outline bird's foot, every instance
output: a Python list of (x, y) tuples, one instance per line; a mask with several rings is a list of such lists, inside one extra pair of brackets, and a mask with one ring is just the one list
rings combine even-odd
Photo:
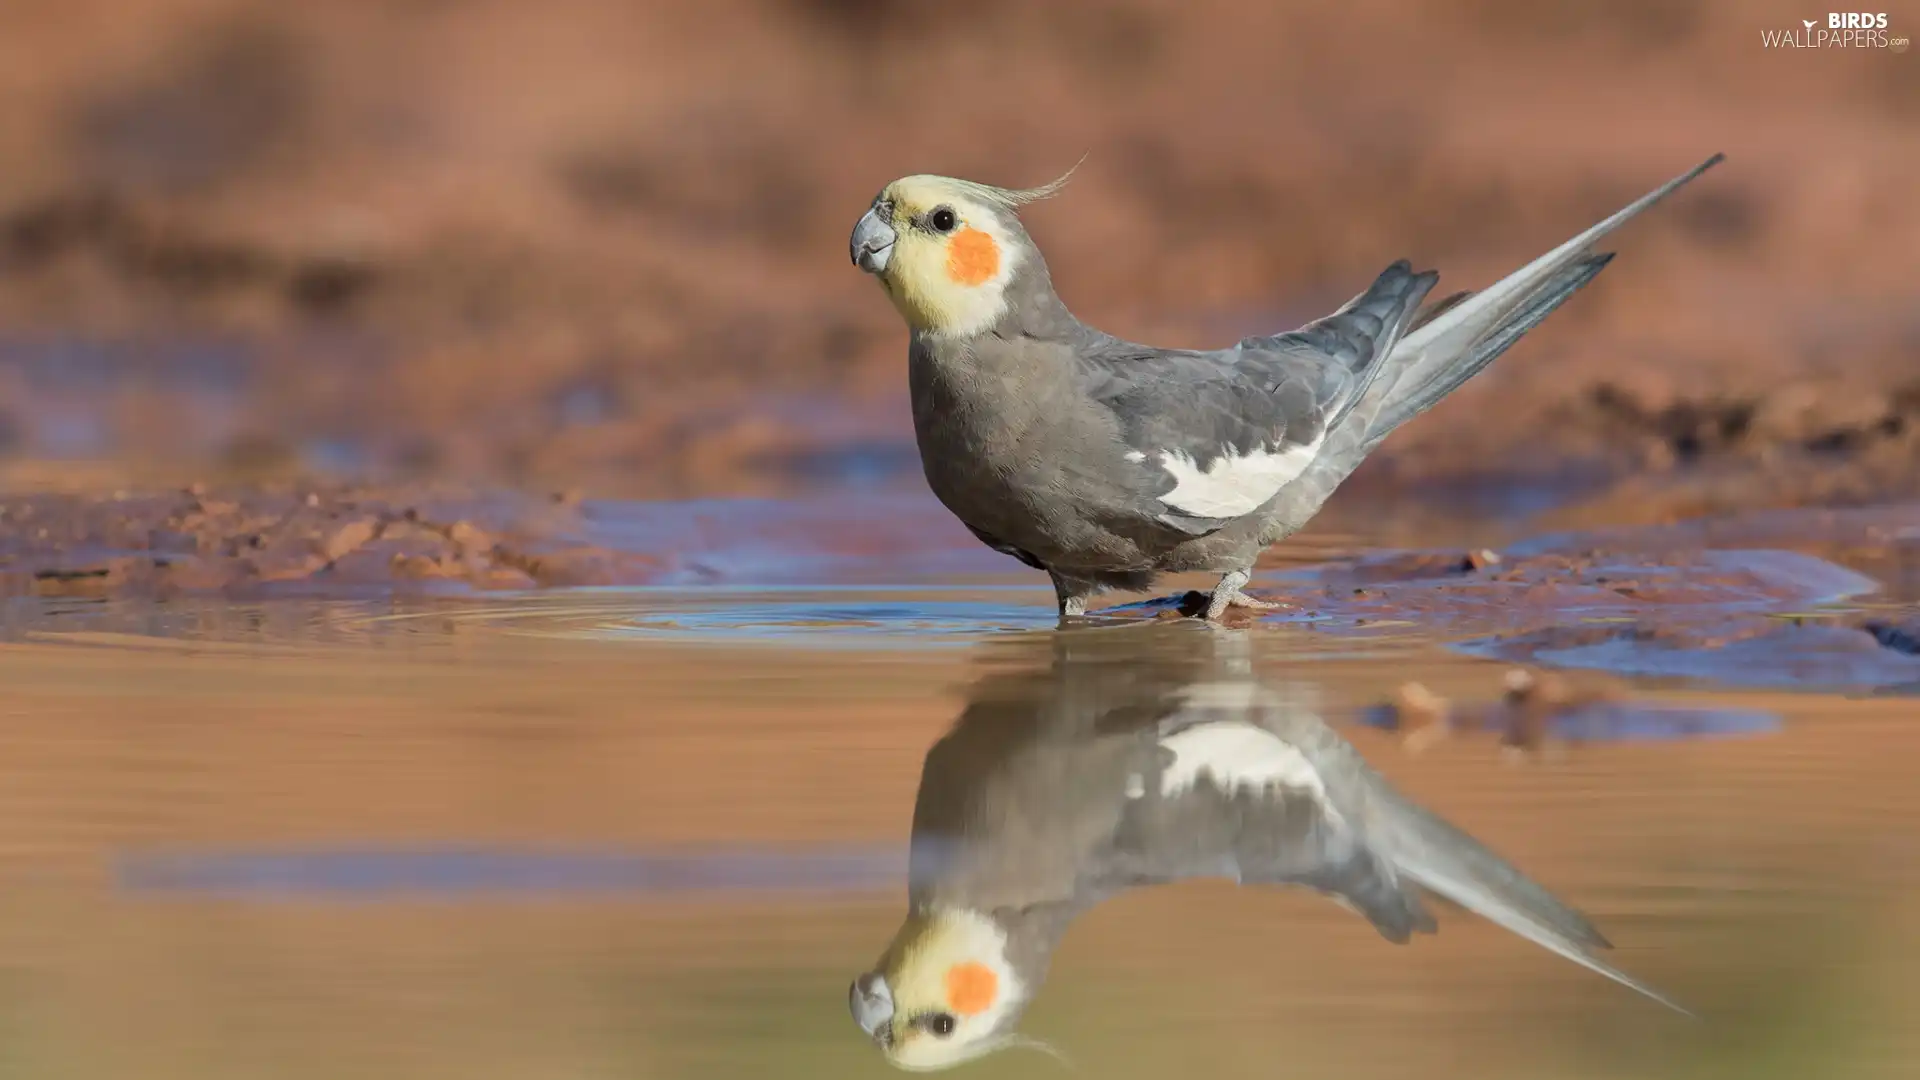
[(1278, 602), (1263, 600), (1247, 595), (1242, 589), (1249, 579), (1249, 575), (1243, 571), (1235, 571), (1224, 576), (1211, 594), (1204, 615), (1208, 621), (1221, 621), (1230, 609), (1238, 609), (1250, 611), (1268, 611), (1284, 609), (1286, 605)]
[(1281, 602), (1264, 600), (1250, 596), (1242, 591), (1236, 590), (1227, 598), (1226, 606), (1230, 608), (1239, 608), (1260, 611), (1281, 610), (1289, 606)]
[(1063, 625), (1086, 617), (1088, 595), (1084, 591), (1075, 588), (1069, 583), (1055, 576), (1054, 582), (1058, 607), (1059, 620)]
[(1252, 613), (1282, 610), (1289, 606), (1283, 603), (1258, 599), (1236, 589), (1223, 596), (1217, 593), (1208, 599), (1207, 605), (1201, 616), (1208, 621), (1218, 623), (1227, 623), (1236, 611), (1249, 613), (1241, 616), (1241, 620), (1250, 620), (1254, 617)]

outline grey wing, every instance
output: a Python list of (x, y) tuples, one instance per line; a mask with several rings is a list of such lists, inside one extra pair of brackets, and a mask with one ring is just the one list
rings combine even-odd
[(1244, 884), (1292, 885), (1327, 894), (1364, 916), (1390, 941), (1405, 942), (1416, 932), (1432, 933), (1437, 926), (1415, 886), (1367, 844), (1364, 834), (1312, 785), (1275, 777), (1277, 763), (1299, 757), (1299, 749), (1278, 743), (1263, 748), (1246, 743), (1247, 724), (1199, 722), (1154, 743), (1107, 850), (1099, 861), (1100, 879), (1094, 886), (1104, 891), (1204, 877), (1226, 878)]
[(1681, 1011), (1685, 1008), (1594, 955), (1608, 944), (1588, 920), (1486, 846), (1393, 790), (1351, 743), (1321, 720), (1298, 688), (1230, 675), (1225, 679), (1193, 682), (1174, 691), (1175, 708), (1155, 714), (1136, 741), (1115, 826), (1080, 873), (1080, 889), (1092, 894), (1195, 877), (1225, 877), (1248, 884), (1293, 884), (1329, 893), (1366, 917), (1384, 937), (1397, 943), (1438, 928), (1421, 899), (1424, 890), (1443, 896), (1560, 956)]
[[(1366, 761), (1354, 745), (1316, 716), (1286, 705), (1283, 698), (1269, 691), (1248, 715), (1267, 733), (1299, 749), (1313, 774), (1320, 778), (1336, 811), (1353, 822), (1369, 836), (1372, 848), (1398, 868), (1405, 878), (1493, 919), (1488, 909), (1495, 906), (1525, 911), (1528, 918), (1581, 947), (1604, 948), (1609, 944), (1585, 916), (1565, 904), (1471, 836), (1397, 793)], [(1463, 896), (1470, 886), (1474, 897)]]
[(1422, 921), (1413, 928), (1432, 931), (1432, 919), (1419, 907), (1419, 890), (1434, 892), (1564, 958), (1614, 980), (1682, 1013), (1688, 1010), (1649, 985), (1600, 960), (1594, 952), (1610, 946), (1589, 920), (1474, 838), (1400, 795), (1366, 764), (1355, 748), (1325, 723), (1268, 694), (1249, 714), (1261, 730), (1301, 752), (1304, 771), (1319, 779), (1334, 813), (1354, 824), (1365, 839), (1363, 847), (1378, 863), (1374, 876), (1353, 879), (1343, 895), (1369, 916), (1387, 937), (1394, 938), (1391, 895), (1386, 893), (1388, 921), (1359, 897), (1380, 896), (1383, 882), (1403, 892)]
[(1404, 260), (1386, 269), (1367, 290), (1331, 315), (1284, 334), (1246, 339), (1233, 349), (1208, 352), (1157, 350), (1102, 337), (1081, 350), (1082, 371), (1090, 397), (1112, 411), (1143, 496), (1152, 502), (1152, 517), (1189, 534), (1206, 534), (1262, 507), (1313, 463), (1328, 431), (1346, 417), (1379, 372), (1379, 362), (1403, 333), (1438, 275), (1414, 273)]
[(1122, 445), (1121, 451), (1146, 515), (1187, 534), (1204, 535), (1259, 508), (1308, 467), (1318, 449), (1328, 413), (1325, 386), (1341, 381), (1331, 360), (1313, 355), (1236, 348), (1207, 354), (1131, 348), (1111, 348), (1083, 361), (1092, 398), (1112, 413)]
[[(1307, 354), (1335, 360), (1322, 391), (1329, 412), (1325, 425), (1330, 429), (1340, 424), (1383, 369), (1380, 362), (1421, 318), (1420, 305), (1439, 279), (1436, 271), (1415, 273), (1407, 260), (1399, 260), (1380, 273), (1368, 289), (1331, 314), (1285, 334), (1245, 339), (1240, 347), (1256, 356), (1264, 353)], [(1441, 301), (1445, 307), (1459, 302), (1460, 297)]]

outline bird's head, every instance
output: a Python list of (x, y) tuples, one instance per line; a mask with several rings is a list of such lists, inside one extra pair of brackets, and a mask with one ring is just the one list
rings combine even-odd
[(910, 916), (873, 970), (857, 977), (849, 991), (852, 1016), (893, 1066), (912, 1071), (932, 1071), (951, 1067), (1000, 1050), (1018, 1041), (1011, 1031), (1029, 992), (1008, 958), (1006, 933), (987, 916), (972, 912), (948, 910)]
[(1021, 206), (1057, 193), (1072, 173), (1038, 188), (1013, 190), (937, 175), (910, 175), (886, 185), (854, 227), (849, 244), (853, 263), (876, 277), (913, 330), (945, 337), (964, 337), (990, 329), (1009, 309), (1008, 287), (1024, 265), (1045, 266), (1015, 212)]

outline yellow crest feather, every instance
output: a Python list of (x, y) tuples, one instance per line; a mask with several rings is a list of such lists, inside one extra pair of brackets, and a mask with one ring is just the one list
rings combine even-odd
[(1072, 176), (1090, 155), (1090, 150), (1064, 173), (1049, 182), (1031, 188), (1011, 189), (969, 181), (955, 181), (955, 184), (974, 197), (1012, 209), (1056, 196), (1065, 187)]

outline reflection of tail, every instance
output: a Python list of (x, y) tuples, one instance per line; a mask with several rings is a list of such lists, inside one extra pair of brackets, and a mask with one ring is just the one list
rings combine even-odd
[(1373, 824), (1381, 853), (1391, 859), (1397, 871), (1424, 887), (1561, 956), (1627, 986), (1683, 1014), (1692, 1014), (1665, 995), (1597, 958), (1592, 951), (1611, 947), (1586, 918), (1572, 909), (1472, 837), (1401, 798), (1385, 794), (1377, 804), (1380, 814)]

